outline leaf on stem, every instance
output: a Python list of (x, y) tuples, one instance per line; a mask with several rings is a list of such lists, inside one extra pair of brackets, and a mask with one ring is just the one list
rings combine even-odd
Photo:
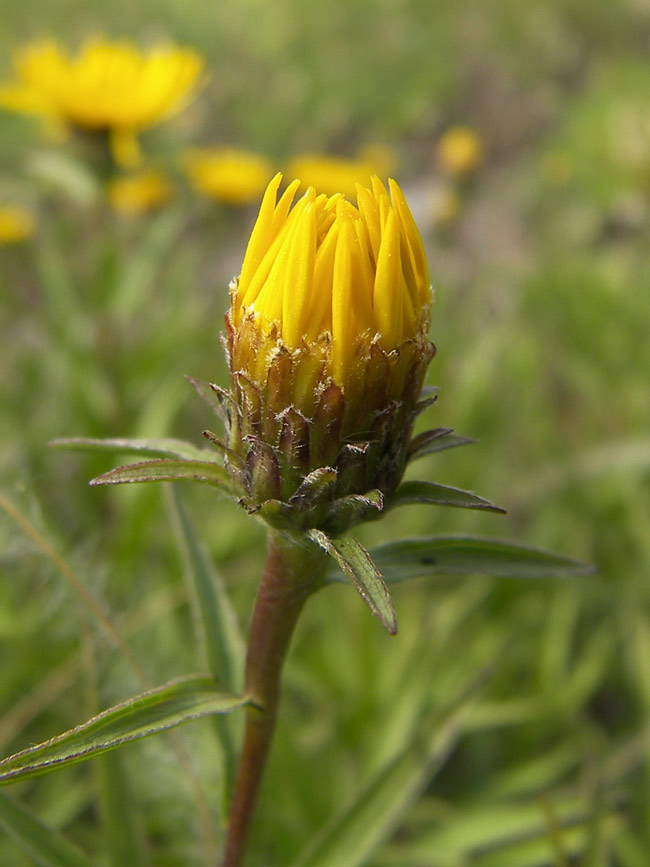
[(38, 775), (79, 762), (117, 747), (130, 741), (156, 734), (191, 720), (214, 714), (231, 712), (249, 703), (250, 699), (225, 693), (218, 688), (213, 678), (203, 675), (193, 675), (170, 683), (134, 697), (105, 711), (76, 727), (39, 745), (31, 747), (0, 761), (0, 786)]
[(473, 444), (477, 441), (470, 437), (466, 437), (454, 434), (452, 429), (444, 428), (437, 428), (422, 433), (412, 439), (409, 445), (409, 455), (408, 460), (412, 461), (433, 453), (469, 444)]
[(205, 461), (210, 459), (212, 454), (210, 450), (198, 447), (189, 442), (172, 438), (101, 438), (70, 437), (56, 439), (50, 442), (49, 446), (53, 448), (85, 451), (118, 452), (125, 454), (136, 454), (149, 457), (165, 457)]
[(231, 489), (230, 481), (227, 471), (219, 465), (211, 461), (199, 460), (190, 460), (158, 459), (119, 467), (105, 473), (91, 480), (90, 485), (95, 486), (104, 485), (158, 481), (195, 481), (215, 485), (230, 493)]
[(391, 635), (398, 631), (396, 618), (389, 592), (380, 573), (368, 552), (354, 536), (331, 538), (321, 531), (313, 529), (309, 533), (310, 537), (336, 561), (345, 575), (354, 585), (374, 615), (378, 617), (383, 625)]
[(504, 514), (506, 510), (487, 500), (471, 492), (441, 484), (425, 481), (414, 480), (404, 482), (390, 498), (387, 507), (392, 508), (404, 505), (420, 503), (470, 509), (486, 510)]
[(386, 543), (372, 550), (371, 555), (389, 585), (412, 578), (439, 575), (458, 575), (481, 574), (504, 578), (524, 578), (537, 579), (587, 575), (593, 573), (593, 567), (567, 557), (516, 543), (463, 535), (439, 536), (400, 540)]

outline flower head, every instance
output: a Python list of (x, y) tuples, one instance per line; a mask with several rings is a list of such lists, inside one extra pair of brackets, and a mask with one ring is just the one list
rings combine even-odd
[(184, 162), (186, 171), (194, 188), (203, 195), (234, 205), (248, 204), (256, 200), (264, 190), (274, 172), (271, 163), (267, 158), (256, 153), (232, 148), (216, 148), (212, 149), (196, 149), (187, 153)]
[(33, 234), (35, 227), (35, 220), (32, 212), (23, 207), (17, 206), (6, 205), (0, 207), (0, 245), (17, 243), (26, 240)]
[(478, 134), (472, 128), (461, 126), (455, 126), (448, 129), (442, 136), (438, 144), (436, 154), (438, 163), (444, 173), (455, 178), (462, 178), (472, 174), (482, 162), (484, 154), (483, 144)]
[(329, 195), (340, 193), (350, 198), (355, 198), (357, 184), (370, 187), (372, 175), (385, 176), (391, 169), (394, 159), (392, 155), (387, 149), (376, 146), (367, 148), (355, 159), (328, 155), (306, 154), (294, 157), (289, 163), (288, 174), (299, 179), (307, 186), (314, 186), (317, 192)]
[(110, 132), (119, 162), (133, 163), (137, 157), (136, 133), (157, 123), (180, 109), (188, 100), (203, 70), (203, 61), (194, 51), (165, 45), (157, 46), (145, 53), (128, 40), (114, 41), (99, 38), (86, 41), (76, 55), (70, 55), (52, 40), (36, 41), (21, 48), (14, 57), (16, 80), (0, 87), (0, 105), (11, 110), (38, 114), (60, 120), (80, 129)]
[[(339, 193), (329, 197), (311, 188), (291, 207), (300, 181), (293, 181), (277, 200), (281, 177), (277, 174), (266, 190), (238, 280), (232, 283), (227, 342), (232, 378), (232, 395), (228, 402), (228, 463), (234, 477), (255, 509), (270, 499), (284, 503), (293, 499), (314, 481), (325, 486), (327, 502), (375, 490), (382, 497), (391, 493), (400, 480), (424, 374), (434, 351), (428, 335), (431, 296), (426, 259), (420, 237), (399, 185), (389, 180), (390, 193), (376, 177), (369, 187), (358, 186), (356, 206)], [(314, 526), (339, 526), (312, 490), (300, 518)]]
[(142, 214), (159, 207), (167, 202), (171, 197), (173, 193), (171, 185), (160, 172), (153, 170), (148, 170), (116, 177), (109, 182), (106, 191), (107, 198), (112, 208), (118, 212), (134, 215)]

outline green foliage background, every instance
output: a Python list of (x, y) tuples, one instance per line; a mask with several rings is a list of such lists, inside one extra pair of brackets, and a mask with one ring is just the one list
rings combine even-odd
[[(595, 576), (540, 582), (476, 578), (409, 582), (393, 590), (401, 631), (387, 637), (347, 585), (331, 587), (310, 602), (291, 649), (281, 716), (250, 855), (250, 865), (311, 864), (428, 867), (647, 866), (650, 847), (650, 588), (648, 583), (650, 496), (650, 200), (650, 6), (642, 0), (548, 0), (456, 3), (413, 0), (179, 2), (58, 3), (0, 1), (2, 74), (8, 76), (10, 51), (20, 40), (49, 33), (69, 43), (94, 31), (148, 41), (162, 35), (196, 47), (207, 59), (211, 75), (199, 100), (175, 121), (143, 136), (144, 147), (169, 162), (181, 144), (231, 143), (267, 153), (280, 164), (302, 149), (351, 154), (367, 143), (389, 144), (399, 154), (397, 171), (423, 232), (437, 293), (431, 334), (439, 349), (429, 375), (440, 396), (427, 421), (477, 437), (479, 445), (433, 456), (417, 466), (418, 475), (475, 490), (509, 508), (508, 517), (410, 507), (363, 531), (364, 542), (436, 532), (474, 532), (526, 542), (595, 563)], [(144, 688), (127, 659), (90, 617), (61, 563), (103, 607), (153, 685), (205, 668), (177, 537), (162, 487), (91, 491), (86, 480), (112, 466), (107, 456), (54, 452), (45, 445), (56, 436), (177, 436), (198, 441), (211, 420), (182, 375), (227, 382), (219, 338), (229, 279), (236, 273), (255, 211), (235, 211), (185, 195), (149, 218), (128, 219), (105, 208), (90, 170), (40, 139), (33, 122), (0, 113), (0, 184), (4, 195), (35, 203), (40, 226), (30, 243), (0, 249), (0, 492), (19, 512), (0, 511), (0, 750), (4, 756), (57, 734)], [(211, 722), (204, 720), (105, 757), (19, 785), (11, 794), (101, 864), (208, 865), (221, 831), (220, 797), (225, 763)], [(437, 731), (430, 708), (442, 710), (473, 683), (468, 713), (453, 724), (448, 743), (413, 790), (393, 776), (386, 786), (395, 808), (363, 820), (368, 847), (294, 861), (330, 818), (348, 808), (382, 768)], [(263, 558), (263, 528), (209, 491), (189, 486), (178, 491), (245, 628)], [(471, 125), (484, 141), (486, 158), (474, 178), (459, 186), (460, 212), (454, 225), (434, 226), (434, 193), (442, 182), (433, 154), (441, 133), (454, 122)], [(40, 863), (0, 831), (0, 863), (6, 867)]]

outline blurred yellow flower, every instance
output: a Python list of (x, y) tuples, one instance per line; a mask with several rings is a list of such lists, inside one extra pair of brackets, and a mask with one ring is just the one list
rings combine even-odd
[(273, 166), (267, 158), (252, 152), (231, 148), (207, 148), (188, 151), (183, 157), (183, 165), (193, 187), (201, 194), (234, 205), (242, 205), (257, 200), (273, 175)]
[(386, 177), (391, 170), (394, 163), (394, 157), (388, 149), (375, 147), (364, 150), (358, 159), (354, 159), (314, 154), (308, 154), (297, 156), (290, 161), (288, 168), (288, 175), (299, 178), (305, 185), (314, 187), (318, 193), (329, 195), (341, 193), (352, 200), (356, 197), (356, 183), (369, 187), (371, 177), (375, 175)]
[(461, 126), (450, 127), (441, 137), (436, 150), (437, 162), (444, 173), (456, 178), (461, 178), (469, 175), (475, 171), (482, 161), (484, 156), (484, 150), (482, 141), (478, 134), (469, 127)]
[(9, 244), (21, 242), (31, 237), (35, 229), (35, 220), (32, 212), (25, 208), (20, 206), (7, 205), (3, 206), (0, 205), (0, 245)]
[(456, 222), (460, 214), (461, 208), (461, 201), (455, 189), (445, 185), (438, 188), (434, 191), (431, 202), (432, 208), (431, 208), (434, 228), (442, 230), (448, 228)]
[(114, 178), (107, 185), (106, 193), (109, 203), (116, 211), (127, 214), (138, 215), (161, 206), (169, 200), (173, 193), (171, 185), (162, 174), (154, 170), (149, 170)]
[(0, 107), (19, 112), (34, 113), (86, 130), (106, 132), (110, 135), (115, 157), (121, 165), (132, 166), (140, 161), (136, 136), (138, 132), (157, 123), (182, 108), (189, 100), (204, 67), (202, 59), (193, 50), (164, 45), (155, 46), (145, 53), (129, 40), (111, 41), (97, 37), (85, 42), (75, 56), (70, 55), (53, 40), (42, 40), (29, 43), (16, 51), (14, 58), (16, 81), (0, 84)]

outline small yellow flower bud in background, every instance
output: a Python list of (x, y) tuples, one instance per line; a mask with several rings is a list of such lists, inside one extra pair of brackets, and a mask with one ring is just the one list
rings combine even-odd
[(184, 155), (183, 166), (195, 190), (203, 195), (234, 205), (245, 205), (257, 200), (273, 175), (273, 166), (267, 158), (256, 153), (232, 148), (215, 148), (213, 149), (197, 149), (189, 151)]
[(119, 165), (132, 167), (141, 161), (136, 133), (156, 124), (184, 107), (191, 97), (203, 72), (204, 62), (193, 50), (164, 45), (156, 46), (145, 52), (128, 40), (114, 41), (97, 38), (86, 41), (75, 55), (69, 54), (53, 40), (42, 40), (29, 43), (17, 51), (14, 58), (16, 81), (0, 84), (0, 106), (17, 112), (32, 113), (60, 121), (80, 129), (105, 133), (110, 136), (115, 158)]
[(132, 215), (138, 215), (157, 208), (169, 201), (173, 194), (172, 186), (162, 174), (154, 170), (149, 170), (134, 174), (117, 177), (111, 180), (108, 184), (106, 190), (107, 199), (112, 208), (119, 212)]
[(18, 243), (26, 240), (33, 235), (35, 228), (35, 221), (33, 213), (24, 207), (18, 206), (5, 205), (0, 207), (0, 245), (4, 245)]
[(317, 192), (329, 195), (340, 193), (352, 199), (356, 197), (356, 185), (370, 186), (370, 178), (374, 175), (385, 177), (392, 171), (395, 159), (391, 151), (384, 147), (374, 146), (365, 149), (357, 159), (348, 159), (341, 157), (313, 154), (307, 154), (294, 157), (289, 164), (287, 174), (299, 178), (305, 186), (313, 186)]
[(454, 178), (460, 179), (472, 174), (482, 162), (484, 157), (484, 151), (483, 144), (478, 134), (469, 127), (461, 126), (450, 127), (441, 137), (436, 148), (436, 160), (442, 172)]

